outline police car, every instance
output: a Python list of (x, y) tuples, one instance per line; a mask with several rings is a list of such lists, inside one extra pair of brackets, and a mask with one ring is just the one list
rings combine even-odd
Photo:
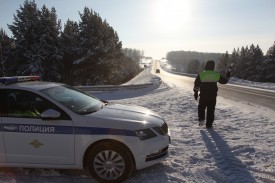
[(73, 87), (61, 83), (45, 82), (39, 81), (39, 76), (19, 76), (15, 77), (0, 77), (0, 166), (7, 167), (54, 168), (79, 169), (88, 168), (92, 176), (100, 182), (120, 182), (126, 179), (134, 170), (138, 170), (158, 163), (168, 156), (168, 148), (170, 140), (168, 126), (162, 117), (155, 113), (145, 108), (134, 106), (128, 106), (100, 100)]

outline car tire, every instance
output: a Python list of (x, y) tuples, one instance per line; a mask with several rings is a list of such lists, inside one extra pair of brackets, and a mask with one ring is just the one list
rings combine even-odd
[(121, 144), (112, 142), (103, 142), (93, 147), (88, 156), (87, 162), (88, 168), (91, 174), (97, 181), (107, 183), (117, 183), (121, 182), (129, 177), (134, 169), (132, 157), (128, 149)]

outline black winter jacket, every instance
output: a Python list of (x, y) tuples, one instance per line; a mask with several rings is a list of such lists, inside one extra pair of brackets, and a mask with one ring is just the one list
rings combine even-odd
[(200, 97), (216, 97), (217, 95), (218, 90), (217, 83), (218, 82), (222, 84), (224, 84), (228, 83), (230, 76), (230, 72), (227, 72), (226, 77), (222, 76), (220, 73), (210, 70), (204, 70), (204, 71), (198, 74), (196, 78), (194, 83), (194, 87), (193, 91), (196, 92), (200, 91)]

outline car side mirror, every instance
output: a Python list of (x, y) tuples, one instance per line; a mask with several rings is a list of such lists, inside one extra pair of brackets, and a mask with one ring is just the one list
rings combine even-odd
[(41, 116), (42, 120), (52, 120), (60, 118), (61, 114), (61, 113), (57, 111), (52, 109), (49, 109), (41, 113)]

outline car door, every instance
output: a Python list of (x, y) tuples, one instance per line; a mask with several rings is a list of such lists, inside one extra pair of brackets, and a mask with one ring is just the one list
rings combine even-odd
[(4, 99), (4, 95), (1, 89), (0, 91), (0, 102), (1, 100), (0, 105), (0, 164), (5, 162), (5, 151), (4, 140), (3, 136), (2, 123), (2, 116), (4, 112), (4, 105), (3, 101)]
[[(70, 164), (74, 164), (74, 139), (72, 121), (68, 115), (61, 109), (46, 99), (36, 94), (29, 91), (17, 90), (6, 90), (7, 110), (7, 115), (2, 117), (2, 126), (4, 141), (6, 149), (6, 159), (8, 163), (55, 164), (63, 165)], [(40, 114), (47, 109), (52, 109), (59, 112), (62, 115), (58, 118), (50, 120), (46, 120), (41, 118)]]

